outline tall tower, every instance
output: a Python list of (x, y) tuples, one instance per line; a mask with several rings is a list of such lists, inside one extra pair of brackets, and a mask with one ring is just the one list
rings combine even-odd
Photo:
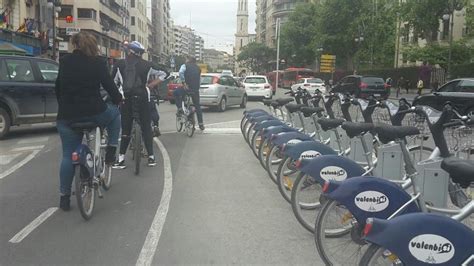
[[(241, 49), (248, 44), (249, 40), (248, 25), (248, 16), (249, 18), (248, 9), (248, 0), (238, 0), (237, 19), (236, 32), (235, 36), (234, 55), (236, 60), (240, 53)], [(239, 68), (238, 64), (236, 64), (236, 71), (237, 75), (242, 69)]]

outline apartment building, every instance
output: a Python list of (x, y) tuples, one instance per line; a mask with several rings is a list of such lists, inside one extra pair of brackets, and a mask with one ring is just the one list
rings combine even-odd
[(151, 46), (154, 54), (152, 59), (153, 61), (165, 64), (168, 62), (171, 50), (170, 44), (170, 40), (173, 32), (172, 29), (172, 24), (170, 14), (170, 4), (169, 0), (151, 0), (152, 16), (152, 29), (153, 33), (152, 39), (153, 41)]
[(194, 57), (195, 57), (197, 61), (202, 61), (203, 59), (204, 41), (204, 40), (201, 36), (195, 35), (194, 38), (194, 45), (193, 49), (194, 53)]
[(204, 45), (204, 39), (200, 36), (196, 34), (194, 30), (189, 27), (185, 26), (181, 26), (175, 25), (173, 28), (173, 38), (172, 36), (173, 43), (173, 47), (172, 52), (174, 56), (182, 56), (184, 57), (191, 56), (195, 57), (197, 61), (202, 61)]
[(130, 26), (129, 28), (130, 32), (130, 36), (129, 41), (137, 41), (141, 43), (145, 48), (147, 52), (143, 56), (144, 58), (148, 58), (148, 51), (149, 47), (148, 38), (148, 20), (146, 12), (147, 5), (146, 0), (130, 0)]
[(208, 65), (213, 71), (221, 71), (225, 69), (227, 70), (228, 69), (233, 70), (234, 68), (234, 64), (235, 64), (233, 55), (231, 55), (226, 52), (213, 49), (203, 49), (203, 57), (202, 61), (203, 63)]

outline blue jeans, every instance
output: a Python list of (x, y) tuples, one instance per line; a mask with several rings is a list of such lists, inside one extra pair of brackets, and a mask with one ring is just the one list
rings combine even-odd
[(74, 175), (74, 170), (72, 162), (72, 154), (75, 150), (82, 142), (83, 134), (70, 129), (69, 124), (75, 122), (94, 122), (107, 129), (108, 137), (108, 145), (118, 147), (118, 142), (121, 126), (121, 119), (119, 110), (117, 106), (108, 105), (106, 110), (102, 113), (97, 115), (85, 117), (73, 120), (57, 120), (57, 127), (62, 143), (62, 160), (60, 168), (60, 191), (61, 195), (71, 195), (71, 188)]

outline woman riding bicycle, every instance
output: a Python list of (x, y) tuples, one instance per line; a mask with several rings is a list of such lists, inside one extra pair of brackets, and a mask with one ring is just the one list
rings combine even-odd
[[(70, 202), (71, 188), (74, 172), (71, 156), (74, 151), (82, 141), (82, 133), (72, 130), (69, 125), (76, 122), (94, 122), (107, 129), (108, 137), (108, 145), (106, 149), (106, 164), (112, 164), (115, 160), (115, 155), (118, 143), (121, 122), (120, 113), (117, 105), (122, 101), (122, 97), (110, 75), (105, 61), (98, 57), (98, 45), (94, 36), (86, 32), (81, 32), (71, 37), (71, 42), (74, 48), (73, 53), (60, 58), (59, 71), (55, 88), (58, 104), (57, 127), (62, 143), (63, 154), (60, 169), (60, 208), (66, 211), (70, 209)], [(101, 85), (107, 91), (113, 104), (106, 104), (101, 97), (100, 90)]]

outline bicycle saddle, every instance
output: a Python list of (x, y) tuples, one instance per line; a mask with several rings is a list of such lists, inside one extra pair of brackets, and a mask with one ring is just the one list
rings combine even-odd
[(280, 106), (279, 102), (275, 101), (272, 101), (270, 104), (271, 106), (275, 108), (280, 107)]
[(280, 99), (276, 99), (276, 103), (277, 102), (279, 106), (283, 106), (289, 103), (294, 101), (294, 99), (292, 98), (278, 98)]
[(456, 183), (458, 183), (461, 187), (466, 188), (474, 181), (474, 161), (460, 159), (455, 157), (448, 157), (443, 160), (441, 164), (441, 168), (450, 174), (451, 179)]
[(316, 113), (320, 113), (324, 112), (324, 108), (320, 107), (303, 107), (299, 110), (304, 114), (305, 117), (309, 117), (313, 114)]
[(98, 127), (99, 125), (94, 122), (75, 122), (70, 124), (69, 127), (74, 130), (84, 130), (91, 131)]
[(342, 125), (342, 127), (346, 132), (349, 137), (349, 138), (353, 138), (359, 135), (365, 134), (367, 132), (373, 129), (374, 127), (375, 126), (371, 123), (350, 122), (349, 122), (344, 122)]
[(288, 104), (285, 105), (285, 106), (288, 111), (288, 112), (293, 113), (299, 111), (301, 108), (307, 106), (303, 104), (288, 103)]
[(262, 101), (264, 105), (269, 106), (270, 106), (273, 101), (274, 100), (268, 99), (263, 99), (263, 101)]
[(384, 124), (379, 124), (374, 127), (374, 129), (377, 134), (379, 138), (383, 143), (387, 143), (394, 140), (403, 138), (407, 136), (410, 136), (420, 134), (420, 132), (418, 128), (410, 126), (395, 126)]
[(331, 119), (322, 118), (317, 120), (317, 121), (321, 126), (321, 127), (324, 131), (328, 131), (329, 130), (334, 129), (342, 125), (345, 121), (344, 119)]

